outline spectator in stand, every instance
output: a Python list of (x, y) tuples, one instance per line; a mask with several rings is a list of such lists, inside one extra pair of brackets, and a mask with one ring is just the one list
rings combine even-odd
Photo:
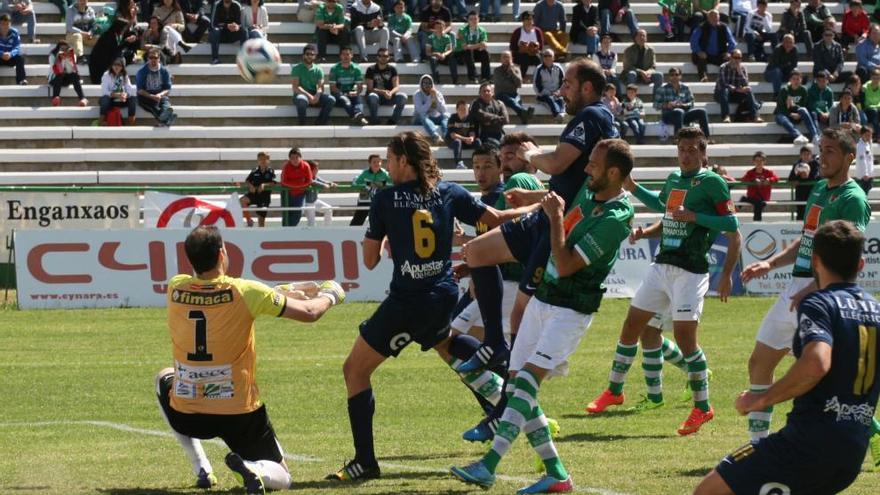
[(555, 62), (553, 49), (545, 48), (542, 53), (543, 62), (538, 68), (535, 73), (534, 80), (534, 88), (537, 101), (543, 103), (547, 106), (557, 123), (563, 123), (565, 119), (565, 102), (561, 94), (561, 90), (565, 72), (561, 65)]
[(858, 109), (860, 117), (860, 122), (862, 126), (867, 125), (867, 117), (864, 111), (864, 107), (865, 97), (860, 77), (853, 73), (846, 82), (843, 89), (849, 89), (851, 92), (853, 105)]
[(824, 23), (827, 18), (832, 18), (832, 14), (826, 5), (820, 0), (808, 0), (808, 4), (803, 11), (807, 28), (810, 31), (812, 40), (818, 40), (821, 36), (825, 29)]
[(182, 9), (177, 0), (164, 0), (159, 4), (155, 8), (153, 12), (163, 30), (162, 41), (165, 47), (163, 51), (167, 51), (173, 57), (177, 59), (176, 63), (182, 63), (181, 49), (184, 53), (189, 52), (192, 46), (184, 42), (182, 34), (185, 28), (185, 21)]
[(302, 215), (306, 192), (313, 182), (313, 178), (310, 165), (303, 159), (299, 147), (294, 147), (290, 149), (288, 156), (289, 158), (283, 167), (281, 177), (281, 185), (287, 188), (287, 207), (294, 209), (285, 211), (286, 226), (293, 227), (298, 225)]
[(472, 104), (469, 111), (469, 115), (479, 125), (479, 137), (482, 144), (489, 144), (500, 148), (500, 143), (504, 135), (504, 125), (509, 124), (509, 118), (505, 105), (494, 97), (494, 90), (492, 84), (488, 82), (485, 82), (480, 85), (479, 92), (479, 96)]
[(731, 0), (730, 9), (730, 23), (731, 29), (734, 33), (734, 37), (738, 39), (743, 37), (746, 22), (750, 14), (757, 9), (757, 0)]
[(810, 32), (807, 27), (804, 14), (801, 11), (801, 0), (789, 0), (789, 8), (784, 11), (778, 32), (778, 36), (782, 36), (788, 34), (792, 35), (796, 41), (804, 42), (805, 48), (805, 52), (809, 57), (812, 52), (813, 40)]
[(437, 146), (445, 144), (443, 138), (447, 133), (448, 115), (446, 111), (445, 99), (441, 92), (435, 87), (433, 79), (428, 75), (423, 75), (420, 79), (420, 90), (415, 93), (413, 97), (414, 108), (412, 124), (422, 126), (426, 134)]
[(62, 87), (73, 85), (75, 91), (79, 99), (79, 106), (83, 107), (87, 106), (89, 102), (84, 96), (77, 68), (76, 57), (74, 52), (65, 40), (60, 40), (50, 52), (49, 57), (49, 63), (50, 67), (49, 76), (49, 83), (52, 89), (52, 97), (51, 102), (52, 106), (58, 106), (62, 103), (60, 95)]
[(403, 47), (405, 46), (409, 55), (411, 62), (418, 62), (420, 55), (417, 42), (411, 31), (413, 21), (409, 14), (405, 13), (405, 2), (402, 0), (397, 0), (394, 5), (393, 12), (387, 19), (391, 44), (395, 62), (399, 63), (404, 61), (403, 54)]
[(461, 169), (468, 168), (462, 159), (462, 149), (473, 149), (481, 146), (481, 142), (478, 136), (479, 133), (478, 126), (469, 114), (466, 101), (461, 100), (456, 103), (456, 113), (450, 117), (447, 126), (448, 129), (446, 137), (447, 146), (453, 151), (456, 168)]
[(350, 41), (350, 33), (346, 19), (344, 6), (336, 0), (325, 0), (316, 10), (315, 17), (317, 44), (317, 51), (318, 61), (322, 63), (326, 60), (326, 53), (327, 45), (332, 42), (342, 47), (348, 45)]
[(332, 190), (336, 188), (337, 184), (333, 182), (325, 180), (318, 176), (319, 170), (319, 161), (315, 160), (305, 161), (309, 166), (312, 174), (313, 180), (305, 195), (304, 206), (303, 210), (307, 218), (307, 225), (313, 228), (316, 224), (316, 213), (321, 212), (324, 217), (324, 226), (332, 226), (332, 206), (328, 203), (318, 199), (319, 192), (327, 190)]
[(757, 111), (760, 107), (749, 85), (749, 77), (746, 67), (742, 63), (742, 52), (736, 48), (732, 53), (729, 61), (721, 65), (714, 91), (714, 98), (721, 108), (722, 123), (731, 123), (729, 103), (737, 103), (750, 111), (738, 111), (738, 114), (748, 115), (752, 121), (764, 122), (757, 117)]
[[(713, 10), (720, 11), (720, 0), (693, 0), (693, 6), (694, 12), (689, 24), (692, 30), (704, 22), (705, 22), (709, 11)], [(725, 15), (721, 15), (721, 22), (727, 22), (729, 18)]]
[[(501, 18), (501, 0), (484, 0), (480, 2), (479, 20), (487, 22), (500, 22)], [(514, 19), (516, 19), (519, 7), (519, 0), (515, 0), (514, 13)], [(490, 17), (489, 11), (490, 5), (493, 13)]]
[(619, 91), (623, 87), (617, 75), (616, 69), (617, 65), (617, 54), (612, 49), (612, 39), (610, 35), (603, 35), (600, 42), (600, 47), (595, 56), (605, 77), (607, 82), (615, 85)]
[(611, 31), (611, 24), (626, 23), (630, 33), (630, 37), (635, 38), (639, 26), (634, 14), (630, 8), (629, 0), (599, 0), (598, 8), (599, 12), (601, 35), (610, 34), (614, 35)]
[(154, 16), (149, 21), (147, 29), (140, 34), (140, 46), (142, 50), (146, 51), (151, 48), (158, 48), (163, 56), (163, 63), (174, 63), (178, 64), (182, 63), (182, 59), (181, 50), (187, 52), (192, 48), (183, 42), (180, 33), (171, 26), (165, 26), (163, 27), (158, 17)]
[(513, 55), (514, 62), (520, 67), (520, 71), (524, 81), (528, 83), (529, 79), (527, 73), (529, 66), (537, 66), (541, 64), (541, 59), (540, 54), (544, 46), (544, 40), (542, 30), (533, 24), (532, 15), (529, 11), (524, 11), (520, 17), (523, 26), (518, 28), (512, 33), (509, 45), (509, 49)]
[(568, 47), (569, 40), (566, 28), (566, 14), (563, 5), (555, 0), (540, 0), (534, 7), (533, 15), (535, 25), (540, 28), (544, 39), (544, 43), (556, 53), (561, 60), (568, 56)]
[(75, 54), (80, 63), (87, 63), (88, 61), (84, 53), (84, 45), (92, 47), (97, 43), (98, 37), (96, 33), (96, 14), (92, 7), (88, 5), (88, 0), (78, 0), (75, 4), (69, 7), (66, 18), (66, 36), (65, 38), (69, 45), (73, 47)]
[(794, 38), (790, 33), (783, 36), (781, 44), (773, 51), (764, 73), (764, 77), (766, 81), (772, 83), (774, 99), (777, 97), (784, 81), (788, 80), (793, 71), (795, 70), (798, 62), (798, 53), (795, 44)]
[(767, 10), (767, 0), (757, 0), (757, 9), (749, 13), (744, 26), (744, 35), (747, 46), (749, 58), (761, 62), (766, 62), (766, 53), (764, 49), (764, 44), (769, 41), (771, 45), (771, 50), (775, 50), (778, 43), (777, 34), (772, 19), (772, 15)]
[(675, 0), (658, 0), (658, 4), (661, 8), (661, 12), (657, 16), (659, 26), (664, 33), (666, 41), (675, 41), (676, 37), (675, 32), (675, 25), (673, 20), (675, 7)]
[(214, 4), (212, 16), (212, 29), (209, 36), (211, 47), (211, 55), (212, 59), (211, 64), (215, 65), (220, 63), (219, 54), (219, 47), (220, 43), (230, 43), (237, 42), (241, 45), (247, 38), (247, 32), (240, 26), (242, 9), (240, 4), (234, 0), (219, 0)]
[(674, 126), (676, 135), (683, 126), (695, 121), (699, 123), (704, 135), (708, 138), (710, 135), (708, 121), (708, 116), (704, 108), (694, 108), (694, 99), (689, 87), (681, 82), (681, 70), (676, 67), (671, 67), (667, 75), (669, 81), (655, 92), (653, 107), (661, 111), (661, 121), (665, 124)]
[(447, 31), (451, 31), (452, 15), (450, 10), (443, 5), (443, 0), (431, 0), (428, 6), (424, 7), (420, 13), (420, 24), (418, 34), (418, 38), (422, 61), (427, 61), (428, 59), (426, 48), (429, 36), (433, 34), (434, 30), (434, 24), (438, 19), (443, 21)]
[(873, 70), (869, 81), (864, 84), (862, 88), (864, 95), (863, 110), (872, 128), (880, 128), (880, 66)]
[(369, 209), (372, 199), (378, 191), (382, 189), (391, 183), (391, 178), (389, 174), (382, 166), (382, 160), (379, 155), (373, 154), (368, 157), (368, 168), (363, 171), (354, 180), (352, 185), (361, 188), (357, 204), (358, 209), (355, 212), (350, 224), (352, 226), (358, 226), (362, 225), (368, 217)]
[(100, 115), (100, 125), (104, 126), (108, 124), (107, 117), (112, 107), (127, 107), (127, 120), (126, 125), (132, 126), (136, 123), (137, 89), (131, 82), (126, 70), (124, 58), (117, 58), (103, 75), (101, 80)]
[(21, 52), (21, 44), (19, 34), (16, 29), (11, 27), (11, 22), (9, 14), (2, 14), (0, 17), (0, 66), (15, 67), (16, 81), (17, 85), (27, 85), (25, 66), (25, 58)]
[(211, 28), (211, 20), (210, 16), (212, 8), (212, 4), (207, 0), (178, 0), (179, 4), (184, 15), (184, 28), (182, 32), (183, 40), (187, 43), (200, 43), (204, 35)]
[(267, 7), (257, 0), (251, 0), (249, 6), (242, 8), (241, 24), (249, 39), (256, 38), (261, 38), (268, 39), (269, 18)]
[(874, 166), (874, 159), (872, 149), (873, 142), (872, 135), (872, 128), (869, 126), (864, 126), (861, 130), (860, 134), (861, 138), (857, 145), (856, 166), (854, 172), (854, 178), (858, 184), (866, 194), (873, 188)]
[[(800, 150), (799, 158), (793, 165), (788, 178), (789, 183), (794, 187), (794, 197), (795, 201), (802, 203), (806, 202), (814, 186), (814, 182), (821, 178), (819, 174), (820, 165), (818, 159), (814, 158), (810, 147), (804, 145)], [(800, 221), (804, 219), (805, 209), (805, 204), (800, 204), (796, 206), (796, 219)], [(802, 182), (809, 182), (805, 184)]]
[(440, 79), (438, 65), (442, 64), (448, 66), (453, 84), (458, 84), (457, 62), (454, 53), (456, 42), (455, 37), (452, 33), (447, 31), (444, 21), (438, 19), (434, 24), (434, 33), (430, 35), (428, 39), (427, 50), (431, 72), (435, 80), (439, 83)]
[(834, 96), (832, 91), (828, 84), (828, 76), (826, 72), (821, 72), (816, 75), (813, 83), (808, 90), (807, 103), (807, 107), (818, 129), (819, 128), (830, 126), (830, 113), (831, 109), (834, 104)]
[(864, 10), (860, 0), (851, 0), (849, 3), (849, 8), (844, 14), (842, 24), (841, 45), (848, 48), (851, 44), (858, 44), (864, 41), (867, 37), (870, 31), (870, 22), (868, 17)]
[(740, 180), (742, 182), (748, 183), (746, 195), (739, 201), (753, 205), (754, 210), (753, 217), (753, 221), (761, 221), (763, 211), (767, 203), (771, 200), (772, 188), (772, 184), (778, 182), (778, 178), (773, 171), (765, 167), (766, 161), (766, 155), (761, 150), (754, 153), (752, 160), (755, 167), (748, 170)]
[(721, 165), (716, 163), (711, 166), (711, 170), (722, 178), (729, 183), (736, 182), (736, 179), (729, 175), (727, 169)]
[(340, 49), (340, 62), (331, 67), (329, 79), (331, 96), (335, 99), (335, 105), (343, 108), (355, 124), (362, 125), (369, 124), (364, 115), (360, 96), (363, 92), (363, 85), (364, 73), (360, 66), (352, 61), (353, 55), (350, 47), (345, 46)]
[(853, 103), (852, 91), (849, 89), (844, 89), (841, 93), (838, 102), (832, 107), (829, 117), (829, 127), (836, 127), (849, 129), (855, 132), (859, 132), (861, 128), (861, 124), (860, 113), (857, 107)]
[(291, 70), (293, 97), (298, 117), (298, 124), (302, 126), (306, 125), (306, 115), (308, 107), (317, 107), (321, 109), (315, 125), (325, 125), (329, 122), (330, 114), (336, 102), (334, 97), (324, 92), (324, 81), (325, 75), (322, 68), (318, 64), (314, 63), (316, 55), (315, 45), (309, 44), (304, 47), (302, 62), (293, 66)]
[(507, 50), (501, 53), (500, 60), (500, 64), (494, 69), (492, 79), (496, 93), (496, 97), (515, 112), (519, 117), (523, 125), (528, 125), (529, 121), (534, 113), (534, 107), (530, 106), (527, 108), (522, 105), (522, 100), (518, 93), (519, 88), (522, 87), (523, 81), (519, 68), (511, 62), (513, 59), (510, 51)]
[(402, 114), (408, 96), (400, 90), (399, 77), (396, 68), (388, 63), (390, 57), (387, 49), (380, 49), (377, 53), (377, 63), (367, 69), (365, 78), (366, 86), (366, 101), (369, 113), (369, 120), (371, 124), (378, 124), (378, 106), (383, 105), (395, 105), (392, 116), (388, 121), (388, 125), (397, 125)]
[(170, 74), (160, 62), (160, 51), (154, 47), (147, 52), (147, 61), (137, 73), (136, 78), (138, 101), (139, 105), (153, 115), (159, 123), (158, 127), (170, 127), (177, 119), (168, 96), (172, 88), (172, 83)]
[(36, 15), (31, 0), (3, 0), (0, 3), (0, 13), (7, 12), (10, 16), (12, 26), (24, 24), (27, 26), (27, 33), (31, 43), (38, 43), (41, 41), (36, 38)]
[(614, 122), (613, 124), (621, 136), (623, 136), (625, 131), (624, 128), (625, 124), (623, 120), (623, 107), (616, 95), (616, 88), (613, 84), (607, 83), (604, 88), (602, 97), (600, 101), (609, 109), (614, 118)]
[(875, 24), (870, 27), (869, 36), (862, 43), (858, 44), (855, 50), (856, 53), (857, 65), (856, 73), (863, 82), (869, 78), (874, 69), (880, 66), (880, 26)]
[(137, 56), (138, 44), (138, 38), (136, 31), (125, 18), (116, 18), (107, 33), (99, 37), (88, 59), (90, 77), (92, 84), (99, 84), (103, 74), (110, 66), (113, 61), (120, 57), (124, 58), (127, 64), (133, 63)]
[(700, 82), (707, 82), (708, 78), (706, 72), (708, 64), (720, 65), (726, 62), (736, 47), (736, 41), (729, 27), (720, 21), (718, 10), (709, 10), (706, 21), (691, 32), (690, 45), (692, 52), (692, 62), (696, 65)]
[(627, 85), (639, 83), (645, 84), (650, 83), (654, 86), (652, 91), (656, 93), (663, 83), (663, 75), (656, 71), (656, 61), (654, 49), (647, 42), (647, 32), (640, 28), (635, 35), (633, 44), (626, 48), (623, 54), (623, 74)]
[(95, 21), (96, 25), (94, 33), (99, 36), (107, 32), (112, 24), (115, 17), (116, 9), (112, 4), (105, 4), (101, 10), (101, 15), (97, 16)]
[(646, 127), (644, 119), (644, 105), (641, 99), (637, 97), (638, 91), (638, 85), (629, 85), (626, 89), (626, 98), (622, 103), (622, 116), (625, 126), (621, 126), (621, 137), (625, 137), (627, 127), (632, 131), (636, 139), (636, 144), (644, 144)]
[(359, 50), (360, 59), (362, 63), (368, 62), (367, 51), (367, 45), (376, 45), (379, 49), (383, 48), (387, 49), (389, 45), (389, 29), (385, 26), (380, 5), (369, 0), (355, 0), (349, 10), (351, 22), (352, 35)]
[(674, 35), (674, 41), (678, 42), (682, 42), (688, 39), (686, 35), (688, 28), (692, 29), (702, 21), (702, 13), (697, 18), (694, 8), (694, 4), (693, 0), (667, 0), (673, 6), (670, 7), (672, 18), (671, 18)]
[[(819, 133), (810, 113), (806, 107), (807, 99), (807, 91), (801, 84), (801, 73), (795, 69), (790, 76), (789, 83), (782, 88), (778, 96), (776, 108), (774, 112), (776, 123), (783, 127), (796, 144), (807, 144), (811, 140), (818, 142)], [(797, 124), (803, 124), (808, 133), (806, 137), (798, 131)], [(818, 145), (814, 144), (814, 148), (819, 149)]]
[[(456, 55), (458, 62), (466, 65), (468, 78), (473, 84), (491, 79), (490, 58), (487, 48), (488, 34), (486, 30), (478, 24), (479, 18), (475, 11), (470, 11), (467, 16), (467, 23), (459, 29), (457, 34)], [(475, 62), (480, 61), (481, 69), (481, 77), (477, 80)]]
[(255, 169), (251, 171), (247, 177), (245, 182), (248, 192), (240, 197), (240, 204), (243, 209), (243, 213), (248, 227), (253, 227), (254, 223), (250, 211), (247, 209), (252, 206), (261, 209), (256, 212), (258, 217), (258, 223), (259, 227), (265, 227), (265, 222), (267, 215), (266, 209), (271, 205), (271, 189), (265, 187), (276, 183), (276, 178), (274, 170), (269, 166), (270, 160), (270, 155), (262, 150), (257, 156), (258, 165)]
[(582, 0), (576, 2), (573, 9), (571, 25), (569, 36), (571, 44), (581, 44), (586, 46), (587, 55), (592, 57), (598, 50), (600, 39), (599, 33), (598, 10), (596, 6), (592, 5), (592, 0)]
[(814, 78), (819, 72), (827, 72), (829, 83), (834, 83), (840, 81), (845, 81), (852, 72), (843, 72), (844, 62), (844, 50), (840, 44), (834, 40), (834, 32), (827, 30), (823, 34), (822, 40), (814, 46), (813, 57), (813, 74)]

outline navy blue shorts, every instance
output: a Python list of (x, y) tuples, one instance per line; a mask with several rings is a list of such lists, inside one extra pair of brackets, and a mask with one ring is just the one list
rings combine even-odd
[(755, 444), (748, 444), (738, 449), (723, 459), (715, 469), (736, 495), (826, 495), (841, 492), (855, 480), (861, 468), (861, 461), (858, 465), (846, 466), (829, 461), (835, 457), (826, 450), (807, 446), (791, 440), (783, 434), (775, 433)]
[(380, 305), (371, 317), (360, 324), (360, 334), (371, 347), (385, 357), (396, 357), (411, 341), (420, 344), (423, 352), (433, 348), (449, 336), (451, 316), (458, 299), (458, 292), (454, 285), (451, 291), (443, 290), (433, 293), (412, 295), (391, 293)]
[(534, 294), (541, 282), (550, 253), (550, 244), (549, 240), (550, 228), (548, 219), (543, 211), (539, 210), (504, 223), (500, 227), (502, 233), (509, 250), (516, 260), (523, 265), (522, 277), (519, 282), (519, 290), (530, 296)]

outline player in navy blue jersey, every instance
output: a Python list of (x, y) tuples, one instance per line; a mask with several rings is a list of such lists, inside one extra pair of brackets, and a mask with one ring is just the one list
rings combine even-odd
[(818, 228), (813, 239), (812, 265), (819, 289), (807, 295), (798, 306), (798, 328), (793, 340), (792, 349), (797, 360), (782, 379), (778, 380), (765, 393), (743, 392), (736, 401), (736, 410), (743, 415), (792, 399), (793, 407), (786, 424), (779, 432), (743, 447), (724, 458), (696, 489), (695, 495), (833, 494), (843, 491), (857, 478), (867, 450), (872, 422), (880, 391), (880, 367), (876, 364), (880, 351), (880, 304), (854, 282), (865, 263), (862, 257), (865, 238), (855, 225), (845, 220), (832, 220)]
[[(469, 371), (504, 361), (509, 351), (503, 337), (501, 317), (502, 275), (497, 265), (507, 262), (519, 261), (524, 267), (519, 290), (528, 295), (533, 294), (541, 280), (550, 253), (549, 234), (550, 230), (546, 215), (541, 210), (486, 233), (464, 247), (485, 329), (485, 338), (482, 346), (472, 359), (462, 365), (458, 371)], [(561, 91), (566, 103), (566, 112), (573, 117), (564, 130), (554, 151), (545, 153), (532, 143), (524, 143), (518, 153), (521, 158), (539, 170), (551, 175), (550, 190), (561, 196), (566, 204), (572, 204), (578, 191), (586, 179), (585, 167), (595, 144), (602, 139), (618, 137), (612, 113), (600, 100), (605, 83), (604, 73), (598, 65), (584, 58), (567, 65)], [(507, 192), (508, 202), (516, 206), (539, 203), (545, 191), (524, 191), (515, 189)]]
[(383, 246), (387, 242), (393, 262), (393, 273), (389, 294), (371, 317), (360, 325), (360, 333), (343, 367), (348, 397), (348, 409), (356, 454), (354, 459), (337, 472), (328, 475), (327, 480), (348, 480), (376, 478), (380, 473), (373, 446), (372, 419), (376, 405), (369, 377), (388, 357), (396, 356), (411, 342), (419, 343), (423, 351), (434, 348), (447, 363), (453, 358), (466, 360), (477, 350), (478, 344), (457, 343), (450, 339), (450, 317), (457, 300), (458, 288), (452, 277), (451, 254), (455, 219), (471, 225), (481, 222), (490, 228), (540, 206), (500, 211), (481, 203), (460, 185), (440, 180), (440, 171), (432, 154), (430, 144), (422, 134), (405, 131), (391, 139), (387, 149), (387, 164), (394, 186), (381, 190), (374, 196), (369, 213), (369, 226), (363, 242), (364, 264), (371, 270), (379, 263)]

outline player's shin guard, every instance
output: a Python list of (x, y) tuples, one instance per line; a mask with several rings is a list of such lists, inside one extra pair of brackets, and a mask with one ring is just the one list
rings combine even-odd
[(557, 479), (564, 480), (568, 478), (568, 474), (558, 455), (557, 451), (553, 442), (551, 433), (547, 419), (539, 405), (533, 412), (533, 418), (526, 423), (523, 430), (527, 437), (530, 444), (542, 460), (547, 473)]
[[(483, 399), (492, 406), (497, 405), (501, 399), (503, 382), (501, 377), (489, 370), (479, 370), (458, 374), (462, 381), (479, 397)], [(454, 357), (448, 364), (454, 371), (466, 360), (470, 358), (479, 347), (480, 343), (477, 339), (468, 335), (460, 334), (452, 337), (449, 347), (449, 353)], [(483, 402), (478, 398), (479, 403), (484, 406)]]
[(363, 391), (348, 399), (348, 411), (356, 455), (356, 459), (363, 467), (373, 467), (378, 465), (375, 455), (374, 447), (372, 423), (373, 417), (375, 410), (375, 402), (372, 388)]
[(258, 474), (262, 480), (265, 488), (272, 490), (285, 490), (289, 489), (292, 481), (291, 475), (288, 471), (282, 464), (268, 460), (260, 460), (256, 461), (244, 461), (244, 464)]
[[(749, 412), (748, 417), (748, 426), (751, 443), (756, 443), (769, 435), (773, 409), (773, 405), (762, 411)], [(764, 393), (769, 389), (770, 385), (758, 384), (750, 384), (750, 392), (755, 393)]]
[(501, 273), (498, 266), (471, 268), (471, 276), (475, 294), (483, 322), (485, 334), (483, 344), (490, 347), (494, 347), (504, 342), (502, 323), (502, 313), (503, 283)]
[(509, 450), (513, 442), (526, 424), (532, 417), (537, 404), (536, 399), (538, 384), (537, 380), (529, 371), (522, 370), (514, 380), (515, 389), (502, 416), (495, 434), (491, 450), (483, 457), (482, 462), (493, 475), (501, 459)]
[(643, 349), (642, 366), (645, 378), (647, 389), (647, 397), (651, 402), (658, 403), (663, 401), (662, 390), (662, 379), (663, 357), (661, 348)]
[(677, 345), (673, 340), (664, 337), (661, 348), (662, 350), (664, 363), (670, 363), (674, 365), (684, 372), (688, 372), (687, 363), (685, 362), (683, 354)]
[(693, 396), (695, 407), (704, 412), (710, 411), (709, 399), (708, 368), (706, 359), (702, 349), (698, 347), (695, 352), (685, 357), (688, 367), (688, 376)]
[(626, 345), (618, 342), (616, 351), (609, 378), (609, 384), (608, 389), (615, 395), (619, 395), (622, 393), (627, 374), (634, 360), (638, 350), (638, 344), (630, 345)]

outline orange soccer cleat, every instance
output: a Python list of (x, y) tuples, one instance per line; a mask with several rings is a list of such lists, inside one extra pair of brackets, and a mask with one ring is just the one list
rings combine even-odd
[(698, 408), (693, 408), (687, 419), (681, 424), (677, 431), (679, 435), (684, 436), (695, 433), (706, 423), (710, 421), (714, 418), (714, 408), (710, 407), (709, 411), (703, 411)]
[(596, 414), (604, 412), (608, 407), (622, 405), (625, 400), (625, 395), (622, 393), (618, 395), (613, 394), (610, 390), (605, 389), (598, 397), (588, 404), (586, 411), (590, 414)]

